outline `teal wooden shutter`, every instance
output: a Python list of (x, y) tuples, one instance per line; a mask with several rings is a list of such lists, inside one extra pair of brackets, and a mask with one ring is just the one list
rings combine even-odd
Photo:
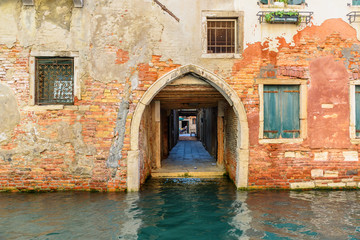
[(357, 85), (355, 88), (355, 105), (356, 111), (355, 115), (356, 123), (356, 137), (360, 137), (360, 85)]
[(352, 3), (352, 5), (360, 5), (360, 0), (353, 0)]
[(300, 105), (300, 97), (299, 86), (293, 85), (264, 85), (264, 138), (300, 138), (300, 119), (299, 115)]
[(300, 138), (300, 124), (299, 111), (300, 107), (299, 102), (299, 86), (291, 85), (286, 86), (280, 86), (281, 94), (280, 98), (281, 110), (281, 138)]
[(305, 2), (305, 0), (288, 0), (288, 4), (291, 5), (299, 5)]
[(280, 111), (280, 104), (279, 97), (280, 95), (278, 86), (266, 85), (264, 87), (264, 138), (279, 138), (280, 136), (280, 125), (281, 121), (280, 114), (279, 109)]

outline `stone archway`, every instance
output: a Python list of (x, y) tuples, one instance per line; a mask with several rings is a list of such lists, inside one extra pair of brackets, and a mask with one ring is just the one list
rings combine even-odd
[(188, 73), (194, 73), (202, 77), (207, 82), (220, 92), (233, 108), (239, 120), (237, 129), (238, 133), (237, 146), (237, 161), (236, 178), (235, 183), (237, 187), (247, 187), (248, 183), (248, 172), (249, 150), (249, 131), (246, 112), (242, 103), (236, 92), (222, 79), (209, 71), (201, 67), (190, 64), (178, 68), (166, 74), (160, 78), (153, 84), (149, 88), (144, 94), (137, 105), (131, 121), (130, 144), (130, 150), (127, 157), (127, 191), (138, 191), (140, 187), (140, 170), (139, 147), (139, 136), (140, 124), (145, 107), (150, 104), (153, 98), (167, 85)]

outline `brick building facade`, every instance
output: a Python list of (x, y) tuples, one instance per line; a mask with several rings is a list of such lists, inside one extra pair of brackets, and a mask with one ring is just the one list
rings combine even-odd
[[(202, 103), (202, 98), (188, 100), (216, 110), (217, 116), (224, 125), (222, 129), (224, 141), (220, 155), (231, 178), (238, 187), (271, 188), (356, 187), (360, 181), (359, 144), (360, 120), (359, 61), (360, 57), (359, 26), (354, 11), (360, 10), (352, 1), (325, 1), (311, 0), (290, 2), (285, 6), (266, 1), (223, 0), (219, 1), (171, 1), (133, 0), (121, 1), (103, 0), (99, 1), (63, 0), (57, 1), (35, 0), (3, 0), (0, 4), (0, 165), (0, 190), (87, 190), (110, 191), (137, 190), (150, 174), (156, 159), (166, 156), (169, 150), (167, 144), (170, 134), (164, 127), (169, 109), (185, 107), (174, 103), (164, 92), (175, 91), (174, 97), (183, 94), (189, 89), (195, 93), (204, 91), (211, 96)], [(270, 12), (281, 10), (294, 13), (279, 24), (265, 19)], [(176, 80), (188, 81), (188, 85), (171, 85)], [(148, 143), (158, 143), (158, 150)], [(160, 102), (159, 108), (154, 101)]]

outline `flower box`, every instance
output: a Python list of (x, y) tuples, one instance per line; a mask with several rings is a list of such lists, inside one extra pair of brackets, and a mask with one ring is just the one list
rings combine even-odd
[(275, 12), (269, 12), (265, 14), (265, 21), (268, 23), (273, 23), (292, 24), (298, 24), (300, 21), (300, 17), (298, 12), (291, 11), (287, 12), (282, 11), (279, 11)]
[(299, 17), (297, 16), (285, 16), (281, 17), (275, 16), (274, 17), (273, 19), (268, 22), (271, 23), (282, 23), (297, 24), (299, 21)]

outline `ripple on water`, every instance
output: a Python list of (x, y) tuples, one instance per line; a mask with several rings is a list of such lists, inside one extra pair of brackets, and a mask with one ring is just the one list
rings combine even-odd
[(0, 193), (0, 239), (145, 239), (360, 239), (360, 191), (317, 191), (298, 192), (282, 191), (253, 191), (249, 192), (237, 191), (231, 182), (226, 179), (202, 180), (193, 178), (172, 179), (149, 180), (139, 193), (102, 193), (68, 192), (34, 194), (20, 193)]

